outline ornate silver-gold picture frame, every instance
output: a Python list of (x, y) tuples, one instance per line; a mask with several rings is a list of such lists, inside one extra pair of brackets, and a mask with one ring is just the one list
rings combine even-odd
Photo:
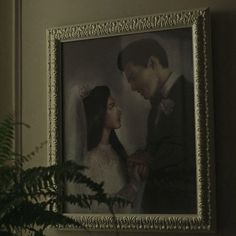
[[(50, 165), (58, 162), (62, 164), (64, 160), (72, 160), (88, 167), (88, 174), (95, 182), (104, 182), (105, 191), (110, 195), (126, 197), (133, 203), (132, 207), (115, 210), (117, 229), (128, 231), (190, 231), (215, 231), (214, 173), (214, 151), (211, 68), (210, 55), (210, 18), (208, 9), (191, 10), (133, 17), (51, 28), (47, 30), (48, 82), (48, 158)], [(75, 218), (89, 230), (114, 230), (113, 216), (101, 206), (93, 206), (92, 210), (86, 211), (74, 206), (61, 203), (63, 213)], [(63, 190), (75, 192), (80, 191), (73, 185), (66, 185)]]

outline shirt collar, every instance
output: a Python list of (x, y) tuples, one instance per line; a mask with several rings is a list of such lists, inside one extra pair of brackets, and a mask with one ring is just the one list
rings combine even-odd
[(164, 84), (160, 91), (157, 89), (156, 91), (150, 100), (150, 101), (152, 105), (157, 104), (159, 103), (160, 99), (164, 97), (165, 98), (167, 98), (171, 89), (177, 80), (180, 76), (180, 75), (175, 72), (172, 72), (168, 79), (167, 80)]
[(174, 72), (173, 71), (163, 86), (161, 90), (161, 93), (162, 97), (166, 98), (168, 96), (171, 89), (177, 80), (180, 76), (180, 75)]

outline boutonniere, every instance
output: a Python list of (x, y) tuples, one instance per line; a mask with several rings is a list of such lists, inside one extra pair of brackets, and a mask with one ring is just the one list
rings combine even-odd
[(167, 98), (163, 98), (160, 102), (160, 109), (164, 114), (168, 116), (169, 115), (173, 112), (175, 104), (175, 102), (171, 99)]

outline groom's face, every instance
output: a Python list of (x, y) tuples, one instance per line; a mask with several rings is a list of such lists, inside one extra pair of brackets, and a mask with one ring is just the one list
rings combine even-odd
[(125, 66), (124, 71), (125, 77), (127, 78), (128, 82), (130, 85), (132, 90), (137, 92), (142, 95), (145, 99), (150, 99), (153, 94), (154, 91), (153, 86), (155, 82), (156, 84), (157, 78), (155, 72), (151, 67), (145, 67), (138, 65), (136, 65), (132, 63), (129, 63)]

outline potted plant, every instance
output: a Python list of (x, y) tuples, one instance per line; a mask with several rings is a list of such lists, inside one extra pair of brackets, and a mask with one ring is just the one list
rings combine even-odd
[[(65, 226), (72, 225), (76, 227), (84, 227), (74, 219), (68, 217), (59, 212), (54, 210), (59, 202), (66, 202), (71, 204), (75, 204), (83, 208), (89, 208), (92, 202), (104, 203), (108, 205), (111, 212), (114, 215), (112, 207), (114, 203), (123, 204), (128, 204), (124, 199), (116, 197), (110, 197), (103, 191), (103, 183), (97, 183), (86, 176), (83, 172), (86, 167), (77, 164), (71, 161), (65, 161), (63, 165), (59, 164), (48, 166), (42, 166), (23, 169), (24, 164), (34, 158), (39, 151), (44, 146), (46, 142), (42, 143), (33, 151), (27, 155), (20, 154), (13, 151), (14, 132), (16, 125), (21, 125), (28, 126), (25, 124), (16, 124), (11, 116), (10, 116), (0, 123), (0, 235), (16, 235), (23, 230), (30, 235), (40, 236), (44, 235), (45, 229), (50, 226)], [(92, 194), (88, 195), (84, 194), (69, 194), (71, 195), (61, 194), (58, 190), (58, 183), (64, 183), (69, 182), (77, 184), (85, 184), (88, 188), (92, 190)]]

